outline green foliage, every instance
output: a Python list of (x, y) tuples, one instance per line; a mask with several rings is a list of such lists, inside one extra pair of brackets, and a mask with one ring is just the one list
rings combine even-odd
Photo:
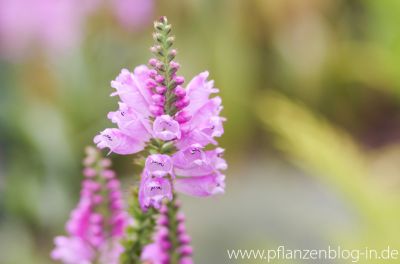
[(257, 113), (268, 130), (274, 134), (273, 141), (275, 146), (286, 154), (291, 161), (298, 166), (309, 171), (322, 182), (334, 187), (339, 195), (344, 196), (358, 216), (358, 230), (354, 230), (354, 234), (332, 233), (332, 240), (337, 242), (341, 245), (346, 245), (352, 248), (364, 248), (367, 244), (369, 248), (384, 249), (388, 246), (395, 248), (400, 247), (399, 231), (400, 211), (399, 196), (393, 197), (389, 195), (379, 186), (379, 182), (373, 181), (367, 161), (367, 154), (361, 150), (354, 140), (343, 131), (335, 127), (322, 117), (311, 112), (304, 104), (296, 102), (277, 92), (266, 92), (257, 106)]

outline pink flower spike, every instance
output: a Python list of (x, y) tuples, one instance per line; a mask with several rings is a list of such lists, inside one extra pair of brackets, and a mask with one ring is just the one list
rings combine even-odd
[[(80, 200), (76, 208), (71, 212), (71, 216), (66, 225), (67, 236), (56, 238), (55, 242), (56, 246), (51, 255), (53, 259), (66, 264), (87, 264), (95, 262), (103, 263), (116, 264), (118, 260), (121, 251), (114, 251), (114, 248), (118, 247), (119, 241), (123, 234), (122, 230), (124, 230), (128, 223), (128, 216), (123, 210), (123, 204), (119, 181), (116, 179), (110, 179), (97, 177), (92, 177), (89, 179), (85, 179), (82, 184), (82, 188)], [(111, 165), (107, 161), (107, 165), (101, 157), (100, 151), (96, 150), (94, 162), (87, 169), (92, 169), (96, 168), (96, 176), (101, 175), (105, 171), (111, 171), (107, 167)], [(106, 262), (101, 261), (103, 258), (107, 258)], [(111, 195), (104, 195), (106, 193)]]
[(167, 115), (163, 115), (157, 117), (153, 124), (153, 130), (155, 137), (166, 141), (170, 140), (179, 139), (181, 136), (180, 126), (178, 122), (174, 120), (171, 116)]

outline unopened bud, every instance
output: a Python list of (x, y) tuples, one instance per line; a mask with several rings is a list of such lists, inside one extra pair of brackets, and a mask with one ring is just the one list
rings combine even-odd
[(153, 33), (153, 39), (158, 42), (161, 42), (162, 40), (162, 35), (159, 33)]

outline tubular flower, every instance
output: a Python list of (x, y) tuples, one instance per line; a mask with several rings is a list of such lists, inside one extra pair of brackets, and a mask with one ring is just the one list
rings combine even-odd
[(115, 173), (107, 167), (112, 163), (107, 159), (101, 159), (99, 153), (96, 149), (88, 147), (87, 150), (87, 156), (84, 162), (86, 167), (83, 171), (85, 178), (82, 183), (82, 187), (80, 200), (76, 208), (71, 212), (71, 216), (66, 225), (67, 236), (60, 236), (55, 238), (55, 248), (51, 254), (52, 258), (66, 264), (80, 264), (93, 263), (95, 259), (102, 264), (109, 264), (118, 263), (118, 258), (123, 249), (119, 242), (130, 217), (123, 211), (123, 204), (119, 181), (115, 177)]

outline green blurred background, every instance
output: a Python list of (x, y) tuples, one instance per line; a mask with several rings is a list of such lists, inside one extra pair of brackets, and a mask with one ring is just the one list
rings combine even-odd
[[(123, 67), (132, 68), (147, 61), (150, 56), (152, 21), (165, 14), (173, 26), (182, 72), (188, 81), (199, 72), (209, 70), (223, 98), (226, 133), (221, 140), (229, 164), (226, 195), (209, 199), (182, 197), (195, 250), (195, 263), (266, 263), (258, 261), (228, 259), (226, 249), (275, 248), (280, 245), (290, 248), (325, 248), (329, 245), (340, 245), (345, 248), (400, 248), (400, 0), (390, 0), (155, 0), (151, 11), (147, 13), (140, 26), (130, 28), (119, 24), (111, 14), (109, 4), (93, 10), (79, 27), (82, 36), (78, 44), (55, 52), (35, 42), (29, 42), (23, 54), (10, 58), (8, 49), (0, 59), (0, 264), (48, 264), (54, 235), (64, 234), (64, 225), (79, 196), (83, 151), (97, 132), (110, 125), (105, 114), (117, 108), (117, 98), (110, 98), (110, 83)], [(115, 168), (126, 186), (135, 182), (138, 172), (130, 157), (111, 155)], [(307, 262), (299, 260), (273, 263), (352, 263), (345, 260)], [(148, 0), (134, 0), (136, 6)], [(360, 260), (359, 264), (377, 262)], [(395, 260), (378, 263), (399, 263)]]

